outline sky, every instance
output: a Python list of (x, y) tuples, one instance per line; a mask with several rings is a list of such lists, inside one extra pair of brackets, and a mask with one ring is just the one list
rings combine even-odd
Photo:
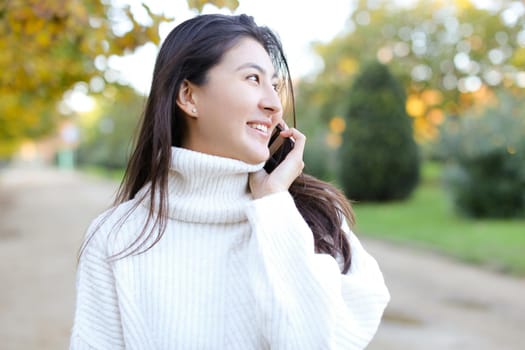
[[(314, 72), (323, 66), (320, 60), (312, 51), (310, 43), (315, 41), (326, 42), (345, 30), (347, 21), (352, 9), (352, 0), (331, 0), (315, 1), (293, 0), (239, 0), (240, 4), (234, 14), (245, 13), (252, 16), (258, 24), (268, 26), (280, 36), (289, 64), (292, 78), (297, 78)], [(110, 67), (121, 72), (121, 79), (131, 84), (139, 93), (148, 94), (157, 49), (152, 43), (139, 49), (135, 53), (124, 58), (111, 58), (108, 63)], [(188, 9), (186, 0), (145, 0), (154, 13), (163, 13), (168, 16), (176, 18), (174, 22), (162, 24), (160, 28), (161, 40), (165, 38), (173, 27), (197, 13)], [(202, 13), (230, 13), (230, 10), (219, 10), (214, 6), (206, 5)], [(126, 0), (125, 3), (132, 3), (140, 13), (140, 1), (132, 1)]]

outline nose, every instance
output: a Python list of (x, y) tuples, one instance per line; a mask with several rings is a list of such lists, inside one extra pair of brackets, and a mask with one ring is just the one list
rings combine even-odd
[(261, 98), (259, 104), (259, 108), (264, 111), (267, 116), (278, 119), (282, 116), (282, 108), (283, 110), (281, 99), (277, 92), (276, 92), (273, 87), (267, 90)]

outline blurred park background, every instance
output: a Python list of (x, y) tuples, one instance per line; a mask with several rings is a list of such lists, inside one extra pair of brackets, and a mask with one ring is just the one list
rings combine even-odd
[[(507, 304), (501, 315), (525, 314), (525, 38), (525, 6), (522, 1), (500, 0), (422, 0), (416, 1), (348, 0), (346, 19), (334, 37), (308, 44), (318, 64), (296, 76), (290, 66), (296, 94), (298, 128), (308, 135), (305, 171), (340, 186), (352, 200), (357, 218), (356, 232), (372, 245), (381, 264), (383, 253), (387, 261), (397, 265), (384, 266), (387, 281), (403, 280), (404, 269), (415, 268), (442, 256), (448, 269), (432, 271), (437, 279), (455, 276), (457, 282), (480, 273), (490, 277), (470, 281), (470, 287), (484, 290), (508, 284), (524, 292), (494, 296)], [(67, 279), (59, 282), (69, 292), (58, 295), (68, 308), (63, 311), (66, 327), (61, 334), (66, 338), (72, 312), (75, 254), (88, 221), (111, 203), (111, 196), (123, 174), (147, 91), (134, 85), (115, 68), (121, 60), (144, 47), (157, 48), (162, 38), (162, 28), (172, 28), (178, 14), (166, 14), (156, 1), (78, 0), (1, 0), (0, 5), (0, 251), (3, 256), (26, 261), (30, 257), (28, 245), (19, 245), (20, 256), (12, 253), (16, 238), (12, 227), (27, 225), (23, 214), (36, 210), (58, 224), (62, 209), (48, 200), (78, 201), (77, 211), (85, 207), (82, 219), (67, 223), (67, 229), (51, 237), (69, 242), (53, 256), (56, 267), (67, 266)], [(192, 15), (202, 12), (238, 13), (249, 0), (175, 0)], [(19, 309), (28, 308), (22, 298), (33, 298), (14, 289), (32, 285), (9, 275), (18, 273), (5, 260), (1, 280), (13, 282), (10, 292), (4, 283), (1, 298), (12, 298)], [(413, 327), (423, 321), (399, 312), (415, 300), (393, 293), (395, 312), (386, 315), (398, 326)], [(380, 339), (382, 349), (398, 349), (392, 343), (404, 344), (399, 349), (433, 349), (401, 342), (412, 339), (397, 328), (387, 328)], [(481, 310), (488, 300), (471, 302), (475, 296), (466, 292), (461, 303), (467, 313)], [(457, 349), (523, 349), (522, 344), (499, 346), (459, 343)], [(309, 20), (315, 29), (338, 8), (321, 9)], [(4, 338), (21, 334), (6, 316), (0, 320)], [(287, 25), (292, 26), (309, 2), (296, 1)], [(426, 340), (441, 339), (437, 348), (455, 349), (450, 341), (433, 333), (423, 333)], [(73, 198), (52, 196), (72, 195), (73, 183), (86, 183), (88, 193)], [(412, 261), (386, 257), (394, 249), (419, 258)], [(0, 299), (0, 314), (11, 315), (16, 311)], [(40, 271), (38, 261), (14, 266)], [(525, 319), (510, 316), (515, 326), (525, 330)], [(35, 196), (46, 187), (46, 199), (40, 203)], [(46, 237), (40, 237), (36, 248), (46, 249)], [(408, 284), (399, 287), (400, 293), (410, 293)], [(13, 340), (9, 348), (26, 349)], [(65, 258), (55, 256), (69, 248)], [(451, 270), (466, 271), (464, 276)]]

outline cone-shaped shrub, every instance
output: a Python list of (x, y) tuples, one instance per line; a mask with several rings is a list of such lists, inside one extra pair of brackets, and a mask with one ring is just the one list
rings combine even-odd
[(343, 187), (348, 197), (353, 200), (366, 201), (385, 201), (403, 199), (409, 196), (418, 183), (420, 165), (417, 146), (413, 137), (412, 122), (405, 109), (406, 98), (400, 83), (395, 79), (386, 66), (376, 62), (367, 65), (356, 79), (348, 95), (348, 107), (346, 115), (346, 128), (343, 135), (344, 140), (340, 150), (340, 179)]

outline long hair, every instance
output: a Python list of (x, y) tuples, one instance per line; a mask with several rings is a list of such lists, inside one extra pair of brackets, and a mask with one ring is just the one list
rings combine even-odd
[[(115, 200), (115, 206), (134, 198), (142, 187), (148, 184), (151, 190), (145, 195), (150, 196), (148, 216), (141, 232), (128, 248), (115, 255), (122, 257), (147, 251), (160, 240), (166, 228), (168, 204), (166, 195), (172, 146), (181, 146), (187, 129), (184, 114), (175, 101), (182, 83), (187, 80), (196, 85), (206, 85), (207, 72), (220, 61), (224, 54), (243, 38), (252, 38), (261, 44), (268, 53), (277, 72), (283, 83), (281, 96), (285, 109), (285, 114), (291, 114), (295, 122), (295, 110), (292, 84), (286, 59), (280, 41), (274, 33), (266, 27), (257, 26), (252, 18), (246, 15), (232, 16), (214, 14), (198, 16), (182, 23), (172, 30), (163, 43), (156, 59), (151, 88), (144, 110), (135, 148), (131, 156), (122, 182)], [(316, 251), (343, 258), (343, 272), (347, 271), (350, 265), (350, 250), (349, 243), (341, 228), (344, 217), (351, 225), (354, 219), (350, 206), (342, 194), (332, 186), (308, 175), (301, 175), (291, 186), (289, 190), (299, 210), (312, 230), (314, 237)]]

